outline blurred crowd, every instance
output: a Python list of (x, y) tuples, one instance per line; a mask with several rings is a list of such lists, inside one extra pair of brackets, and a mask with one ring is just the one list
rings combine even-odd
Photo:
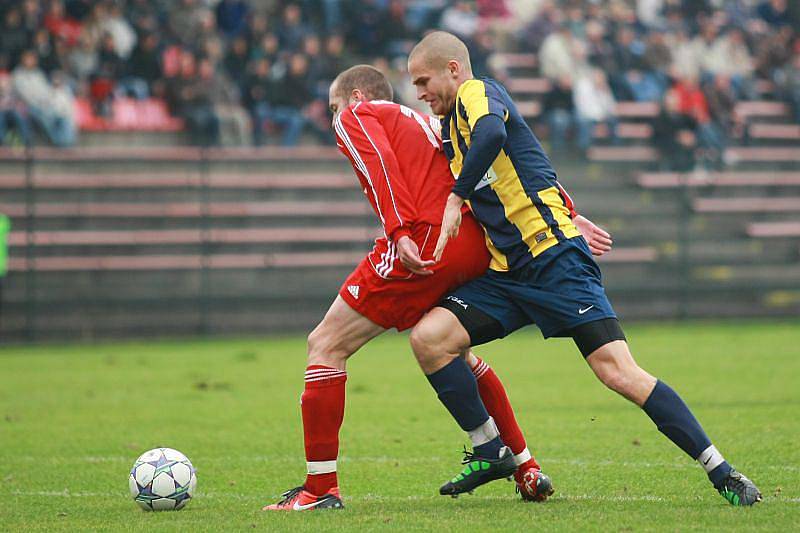
[(598, 123), (604, 124), (606, 133), (615, 143), (617, 126), (616, 101), (657, 102), (660, 110), (653, 123), (654, 141), (675, 168), (691, 167), (696, 152), (711, 163), (722, 164), (725, 148), (733, 139), (744, 135), (743, 120), (735, 110), (738, 101), (771, 98), (789, 102), (796, 120), (800, 122), (800, 41), (798, 37), (800, 3), (791, 4), (786, 0), (639, 0), (635, 2), (600, 2), (596, 1), (542, 2), (533, 20), (517, 34), (519, 48), (537, 50), (541, 73), (551, 81), (551, 89), (543, 100), (543, 116), (548, 125), (551, 141), (556, 148), (563, 146), (569, 128), (573, 128), (575, 142), (581, 150), (589, 149)]
[(76, 143), (75, 97), (87, 100), (96, 116), (109, 116), (114, 98), (159, 98), (166, 101), (172, 114), (183, 119), (194, 143), (207, 145), (230, 144), (297, 144), (303, 135), (316, 135), (320, 142), (330, 142), (327, 89), (336, 73), (358, 62), (369, 62), (384, 71), (396, 87), (398, 101), (417, 106), (405, 69), (409, 49), (430, 28), (446, 29), (462, 37), (470, 47), (474, 71), (479, 75), (508, 76), (503, 64), (491, 60), (493, 50), (537, 53), (539, 73), (552, 81), (540, 113), (554, 149), (573, 143), (585, 151), (595, 140), (596, 124), (603, 124), (612, 143), (616, 138), (616, 101), (659, 101), (658, 142), (685, 147), (699, 145), (710, 154), (720, 154), (741, 125), (734, 108), (737, 101), (762, 97), (759, 80), (768, 80), (772, 97), (789, 101), (800, 119), (800, 50), (797, 7), (786, 0), (359, 0), (0, 0), (0, 143), (29, 142), (34, 134), (62, 147)]

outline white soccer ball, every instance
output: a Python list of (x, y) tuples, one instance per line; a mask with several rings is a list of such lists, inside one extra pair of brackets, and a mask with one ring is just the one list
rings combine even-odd
[(146, 452), (139, 457), (134, 464), (129, 477), (129, 485), (131, 496), (146, 511), (174, 510), (181, 510), (193, 496), (196, 488), (196, 472), (192, 464), (187, 457), (180, 452), (170, 448), (157, 448)]

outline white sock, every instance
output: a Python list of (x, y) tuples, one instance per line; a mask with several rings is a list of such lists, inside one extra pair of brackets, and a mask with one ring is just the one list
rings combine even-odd
[(468, 431), (473, 447), (479, 446), (491, 441), (495, 438), (499, 437), (499, 431), (492, 417), (489, 417), (486, 422), (474, 430)]
[(532, 458), (532, 456), (527, 446), (523, 451), (515, 455), (514, 458), (515, 464), (518, 466), (526, 462)]
[(709, 473), (725, 461), (724, 457), (720, 453), (713, 444), (707, 448), (698, 456), (697, 460), (707, 473)]
[(330, 461), (323, 461), (307, 462), (307, 473), (311, 475), (325, 474), (337, 471), (337, 460), (332, 460)]

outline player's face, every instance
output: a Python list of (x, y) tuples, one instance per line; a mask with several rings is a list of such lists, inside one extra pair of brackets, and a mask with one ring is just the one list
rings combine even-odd
[(409, 62), (409, 73), (416, 90), (418, 99), (428, 103), (433, 113), (441, 116), (447, 114), (453, 106), (458, 88), (454, 75), (450, 68), (440, 69), (433, 69), (416, 58)]
[(335, 85), (331, 85), (329, 92), (329, 108), (332, 114), (332, 127), (333, 123), (340, 112), (347, 107), (348, 103), (342, 96), (337, 93)]
[(332, 84), (329, 90), (329, 109), (332, 114), (332, 125), (339, 113), (353, 103), (365, 100), (366, 98), (362, 92), (357, 89), (352, 92), (349, 98), (346, 98), (339, 94), (336, 84)]

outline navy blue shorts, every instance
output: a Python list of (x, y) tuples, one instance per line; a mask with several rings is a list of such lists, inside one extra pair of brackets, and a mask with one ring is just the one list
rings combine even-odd
[[(583, 238), (575, 237), (546, 250), (525, 267), (512, 272), (490, 271), (454, 291), (442, 301), (441, 307), (462, 311), (455, 313), (463, 323), (463, 311), (471, 306), (495, 319), (500, 325), (481, 335), (480, 340), (473, 338), (473, 345), (504, 337), (522, 327), (531, 324), (536, 324), (545, 338), (552, 337), (572, 336), (572, 329), (583, 324), (606, 319), (617, 319), (602, 285), (600, 270)], [(464, 324), (469, 332), (470, 327)]]

